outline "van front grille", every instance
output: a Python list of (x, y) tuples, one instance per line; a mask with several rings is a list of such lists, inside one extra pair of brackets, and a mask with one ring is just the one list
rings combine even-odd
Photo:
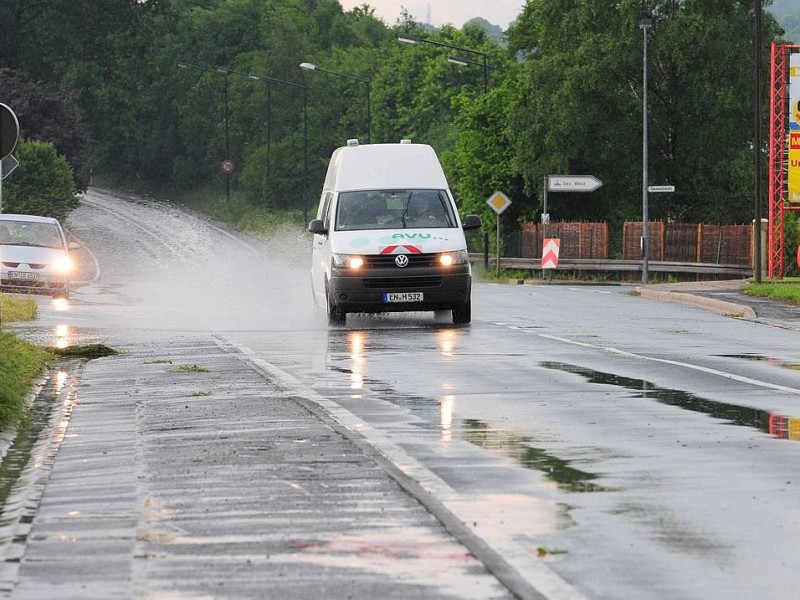
[(363, 279), (363, 283), (364, 287), (372, 289), (411, 289), (415, 290), (439, 287), (442, 283), (442, 278), (438, 276), (430, 276), (426, 277), (396, 277), (374, 278), (367, 278)]
[[(406, 254), (409, 260), (409, 262), (406, 268), (423, 267), (431, 267), (438, 266), (437, 258), (438, 254), (429, 253), (427, 254)], [(395, 262), (396, 254), (387, 254), (385, 255), (369, 255), (364, 257), (367, 262), (367, 266), (371, 268), (398, 268)]]

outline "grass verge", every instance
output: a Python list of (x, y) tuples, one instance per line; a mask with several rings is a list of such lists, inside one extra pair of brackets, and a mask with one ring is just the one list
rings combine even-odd
[(742, 287), (741, 291), (746, 294), (759, 297), (767, 298), (800, 306), (800, 278), (788, 278), (783, 280), (777, 281), (764, 282), (760, 284), (749, 283)]
[(13, 321), (28, 321), (36, 319), (38, 312), (36, 301), (29, 297), (23, 297), (0, 293), (0, 324)]
[[(89, 359), (116, 354), (114, 350), (101, 344), (70, 346), (60, 349), (39, 347), (26, 342), (14, 335), (0, 330), (0, 431), (17, 423), (25, 412), (25, 399), (35, 380), (43, 371), (49, 362), (58, 357), (85, 358)], [(0, 324), (15, 321), (29, 321), (38, 317), (36, 301), (31, 298), (0, 293)]]
[(0, 430), (4, 429), (17, 422), (24, 412), (24, 398), (28, 393), (34, 381), (42, 372), (48, 361), (52, 359), (53, 355), (50, 351), (30, 344), (19, 339), (13, 335), (0, 331)]

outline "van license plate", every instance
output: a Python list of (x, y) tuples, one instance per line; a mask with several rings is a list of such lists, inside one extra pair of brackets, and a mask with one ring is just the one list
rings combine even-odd
[(34, 281), (38, 280), (38, 275), (37, 273), (14, 271), (8, 271), (9, 279), (23, 280), (30, 281)]
[(420, 302), (424, 300), (424, 296), (422, 292), (406, 292), (402, 293), (384, 293), (383, 300), (388, 303)]

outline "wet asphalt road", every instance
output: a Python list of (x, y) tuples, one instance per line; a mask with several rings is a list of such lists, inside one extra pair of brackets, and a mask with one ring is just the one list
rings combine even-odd
[[(228, 593), (215, 571), (242, 542), (269, 554), (268, 524), (247, 511), (214, 514), (218, 528), (206, 537), (189, 527), (182, 545), (164, 537), (201, 507), (205, 488), (191, 485), (193, 465), (205, 465), (212, 439), (229, 438), (228, 452), (255, 453), (256, 460), (231, 461), (214, 485), (225, 485), (229, 500), (271, 497), (269, 470), (292, 453), (271, 455), (251, 444), (271, 438), (263, 398), (290, 397), (309, 404), (382, 458), (372, 463), (357, 452), (355, 472), (378, 473), (395, 469), (416, 488), (399, 491), (387, 476), (392, 502), (419, 499), (440, 519), (452, 518), (487, 548), (488, 570), (505, 565), (547, 598), (786, 598), (794, 594), (800, 523), (800, 344), (790, 314), (780, 327), (631, 295), (628, 287), (477, 285), (472, 326), (458, 329), (429, 315), (349, 316), (346, 328), (330, 329), (311, 306), (307, 264), (309, 239), (301, 232), (261, 243), (173, 207), (113, 197), (95, 189), (67, 223), (86, 246), (85, 282), (62, 312), (44, 301), (38, 325), (18, 329), (32, 340), (54, 344), (57, 324), (65, 342), (101, 341), (127, 350), (128, 364), (113, 378), (92, 375), (93, 363), (75, 377), (75, 405), (69, 425), (102, 419), (106, 406), (91, 388), (133, 397), (133, 412), (111, 420), (123, 440), (108, 466), (119, 478), (132, 477), (125, 529), (138, 531), (132, 546), (119, 552), (135, 570), (115, 573), (142, 597), (205, 591), (212, 597), (271, 597), (262, 585), (278, 576), (263, 567), (247, 589)], [(369, 557), (353, 550), (353, 535), (334, 528), (304, 536), (293, 517), (283, 521), (283, 539), (291, 537), (333, 575), (359, 566), (403, 598), (418, 583), (421, 597), (501, 597), (508, 592), (478, 564), (457, 564), (471, 542), (443, 555), (381, 572), (375, 565), (399, 547), (418, 558), (403, 542), (432, 540), (437, 551), (457, 541), (419, 513), (408, 521), (376, 519), (370, 540), (385, 537), (391, 543)], [(233, 360), (239, 367), (212, 368), (209, 372), (249, 373), (247, 384), (217, 376), (213, 389), (200, 385), (163, 400), (163, 389), (150, 393), (144, 363), (172, 354), (177, 362)], [(52, 562), (69, 546), (47, 543), (47, 518), (40, 512), (25, 540), (20, 565), (4, 578), (17, 597), (32, 597), (48, 583), (36, 553), (41, 548)], [(70, 481), (91, 446), (74, 445), (68, 429), (55, 461), (51, 480)], [(437, 574), (469, 573), (474, 586), (433, 585)], [(187, 424), (200, 426), (176, 453), (169, 446)], [(303, 593), (322, 583), (290, 569)], [(199, 414), (163, 413), (186, 402), (188, 392)], [(152, 495), (171, 505), (154, 519), (148, 505)], [(40, 509), (66, 491), (46, 485)], [(243, 483), (254, 478), (266, 482), (256, 495)], [(353, 597), (374, 597), (369, 588), (352, 587)], [(402, 543), (380, 530), (393, 523)], [(347, 575), (343, 582), (330, 597), (346, 597)], [(260, 533), (250, 538), (237, 537), (239, 527)], [(210, 574), (200, 587), (191, 587), (198, 573)], [(426, 564), (417, 582), (407, 577)], [(190, 474), (184, 486), (174, 469)], [(176, 430), (160, 431), (163, 421)], [(187, 560), (170, 562), (185, 551)]]

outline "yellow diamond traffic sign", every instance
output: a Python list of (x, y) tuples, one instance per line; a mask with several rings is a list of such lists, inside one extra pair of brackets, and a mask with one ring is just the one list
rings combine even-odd
[(495, 191), (487, 200), (487, 204), (492, 208), (497, 215), (499, 215), (508, 208), (511, 204), (511, 200), (503, 193), (499, 191)]

